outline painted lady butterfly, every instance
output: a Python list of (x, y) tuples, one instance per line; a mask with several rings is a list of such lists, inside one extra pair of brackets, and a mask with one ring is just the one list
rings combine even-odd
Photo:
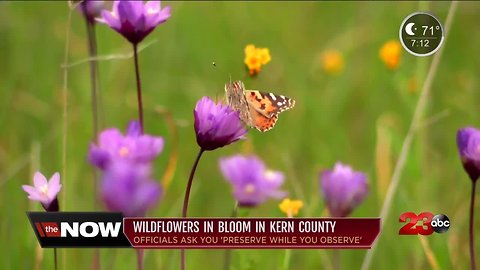
[(226, 84), (225, 87), (227, 104), (240, 114), (240, 119), (248, 126), (253, 127), (262, 132), (265, 132), (273, 128), (278, 118), (279, 113), (294, 107), (296, 101), (282, 95), (276, 95), (272, 93), (266, 93), (255, 90), (246, 90), (242, 81), (235, 81)]

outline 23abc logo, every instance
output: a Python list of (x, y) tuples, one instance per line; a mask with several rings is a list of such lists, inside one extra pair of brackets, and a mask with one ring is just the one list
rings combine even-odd
[[(449, 219), (446, 215), (442, 214), (438, 214), (434, 216), (431, 212), (423, 212), (418, 215), (412, 212), (406, 212), (400, 215), (399, 220), (402, 223), (408, 222), (399, 230), (399, 235), (418, 235), (416, 234), (425, 235), (431, 235), (434, 231), (438, 233), (443, 233), (449, 230), (451, 224)], [(418, 224), (419, 220), (422, 224)]]

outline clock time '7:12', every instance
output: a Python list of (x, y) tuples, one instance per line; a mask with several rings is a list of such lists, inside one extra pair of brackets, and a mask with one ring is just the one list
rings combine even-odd
[(423, 47), (429, 47), (429, 40), (427, 39), (422, 39), (418, 40), (412, 39), (412, 47), (418, 46)]

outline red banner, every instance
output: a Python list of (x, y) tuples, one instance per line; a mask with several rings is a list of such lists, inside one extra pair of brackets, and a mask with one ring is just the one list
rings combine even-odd
[(124, 233), (134, 248), (192, 249), (218, 248), (225, 249), (232, 248), (236, 249), (245, 248), (259, 249), (264, 248), (312, 249), (327, 248), (370, 248), (380, 232), (380, 218), (374, 218), (184, 218), (124, 218)]

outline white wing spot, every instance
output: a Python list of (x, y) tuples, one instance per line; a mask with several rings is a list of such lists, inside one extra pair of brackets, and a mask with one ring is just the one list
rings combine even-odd
[(279, 106), (283, 105), (283, 102), (279, 101), (278, 103), (277, 101), (277, 106)]
[(270, 93), (270, 96), (273, 101), (276, 101), (276, 98), (274, 94), (272, 93)]

